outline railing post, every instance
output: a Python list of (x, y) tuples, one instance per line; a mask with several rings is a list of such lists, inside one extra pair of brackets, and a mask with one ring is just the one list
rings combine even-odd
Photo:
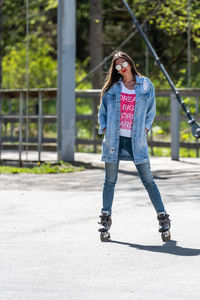
[(39, 104), (38, 119), (38, 160), (40, 163), (41, 159), (42, 143), (42, 93), (43, 92), (39, 91), (39, 95), (38, 102), (39, 100), (38, 106)]
[(153, 127), (150, 131), (150, 135), (151, 147), (151, 156), (154, 156), (153, 143), (152, 144), (153, 140)]
[(180, 134), (180, 114), (179, 103), (178, 103), (174, 94), (171, 94), (170, 99), (171, 97), (171, 159), (174, 160), (179, 160), (179, 154), (180, 140), (179, 142)]
[[(199, 113), (199, 99), (197, 96), (195, 99), (195, 107), (196, 111), (195, 114), (198, 115)], [(199, 157), (199, 148), (196, 148), (196, 157)], [(197, 138), (196, 139), (197, 144), (199, 142)]]
[[(93, 139), (94, 143), (93, 148), (93, 152), (96, 153), (97, 151), (96, 142), (95, 144), (96, 140), (96, 120), (95, 117), (92, 122), (93, 124)], [(96, 116), (98, 112), (97, 107), (97, 99), (98, 98), (94, 97), (92, 99), (92, 113), (94, 118), (95, 116)]]
[(198, 115), (199, 113), (199, 99), (197, 96), (195, 99), (195, 110), (196, 110), (195, 114)]
[[(10, 99), (9, 104), (9, 115), (12, 116), (13, 114), (12, 103), (12, 99)], [(10, 136), (13, 137), (14, 125), (12, 122), (10, 125)]]
[(23, 135), (23, 92), (20, 92), (20, 97), (19, 114), (19, 163), (21, 166), (22, 156), (22, 151)]

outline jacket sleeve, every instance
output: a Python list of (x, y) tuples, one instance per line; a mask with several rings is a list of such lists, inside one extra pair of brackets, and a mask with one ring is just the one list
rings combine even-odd
[(150, 87), (150, 89), (148, 101), (148, 106), (146, 118), (145, 122), (145, 126), (148, 130), (148, 132), (151, 128), (156, 114), (156, 107), (155, 96), (155, 92), (154, 87), (151, 81), (149, 81)]
[(107, 103), (105, 97), (105, 93), (102, 97), (102, 99), (99, 110), (98, 115), (98, 122), (100, 126), (98, 133), (101, 134), (103, 134), (103, 129), (107, 127)]

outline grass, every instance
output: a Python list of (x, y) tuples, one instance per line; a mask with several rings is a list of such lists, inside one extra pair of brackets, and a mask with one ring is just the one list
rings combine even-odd
[(22, 167), (4, 166), (0, 166), (0, 174), (17, 174), (21, 173), (38, 174), (51, 174), (66, 173), (77, 172), (85, 170), (86, 167), (82, 165), (83, 166), (78, 165), (74, 165), (69, 163), (60, 162), (55, 164), (47, 163), (37, 163), (37, 165), (32, 167)]
[[(158, 147), (153, 147), (154, 156), (159, 156), (166, 157), (171, 156), (171, 150), (170, 148)], [(199, 157), (199, 153), (194, 149), (190, 149), (180, 148), (180, 149), (179, 153), (180, 157), (190, 157), (194, 158)], [(149, 152), (151, 155), (151, 151), (149, 147)]]

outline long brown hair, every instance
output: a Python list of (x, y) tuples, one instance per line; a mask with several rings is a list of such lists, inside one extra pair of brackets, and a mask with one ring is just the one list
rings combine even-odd
[(115, 68), (115, 61), (119, 58), (123, 58), (130, 64), (132, 73), (135, 78), (135, 75), (141, 76), (141, 75), (137, 70), (134, 62), (128, 54), (124, 52), (119, 51), (114, 54), (113, 57), (110, 68), (109, 68), (107, 76), (105, 80), (105, 82), (101, 91), (100, 102), (104, 93), (115, 83), (122, 77)]

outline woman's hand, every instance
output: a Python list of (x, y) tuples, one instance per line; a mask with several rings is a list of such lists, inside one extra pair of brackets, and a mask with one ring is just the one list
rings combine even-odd
[(146, 134), (148, 134), (148, 130), (149, 131), (146, 127), (145, 130)]
[(103, 131), (102, 129), (104, 136), (106, 132), (106, 128), (104, 128)]

